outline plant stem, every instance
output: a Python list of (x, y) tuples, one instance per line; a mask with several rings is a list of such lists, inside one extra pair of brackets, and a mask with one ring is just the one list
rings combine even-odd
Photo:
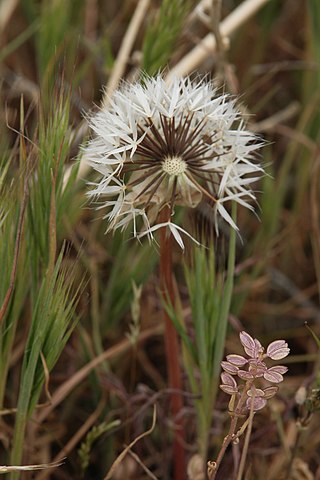
[(226, 451), (230, 443), (234, 440), (237, 424), (247, 397), (247, 392), (251, 387), (253, 381), (248, 381), (245, 388), (242, 393), (237, 405), (235, 409), (232, 413), (232, 418), (227, 436), (224, 439), (222, 446), (220, 450), (216, 462), (208, 462), (210, 466), (210, 473), (208, 470), (208, 476), (209, 480), (214, 480)]
[[(182, 385), (181, 372), (179, 360), (179, 345), (177, 332), (168, 314), (164, 310), (165, 338), (165, 347), (168, 375), (169, 387), (177, 391), (171, 395), (171, 406), (173, 417), (177, 417), (173, 443), (174, 480), (185, 480), (185, 454), (183, 444), (185, 437), (184, 425), (181, 417), (181, 413), (183, 406), (182, 396), (178, 391), (182, 389)], [(175, 303), (172, 273), (172, 234), (168, 229), (162, 228), (160, 234), (160, 288), (165, 301), (167, 300), (174, 306)], [(169, 207), (164, 207), (160, 214), (160, 222), (167, 222), (170, 218), (171, 213)]]
[(231, 421), (229, 431), (227, 435), (224, 439), (223, 443), (218, 455), (216, 462), (212, 462), (213, 466), (211, 473), (208, 472), (208, 474), (209, 480), (214, 480), (218, 471), (220, 465), (225, 453), (235, 434), (235, 432), (238, 420), (238, 416), (234, 415)]
[(245, 465), (251, 434), (252, 431), (253, 419), (255, 412), (253, 408), (254, 404), (254, 396), (253, 396), (250, 410), (249, 421), (246, 434), (240, 462), (239, 468), (236, 480), (242, 480), (243, 473)]

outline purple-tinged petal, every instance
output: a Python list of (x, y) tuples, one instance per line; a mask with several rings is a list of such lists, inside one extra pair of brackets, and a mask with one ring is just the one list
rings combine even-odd
[(233, 395), (238, 393), (238, 392), (237, 388), (227, 385), (223, 385), (225, 384), (221, 385), (220, 384), (220, 389), (226, 393), (230, 395)]
[(255, 358), (256, 346), (254, 339), (246, 332), (245, 331), (241, 331), (239, 335), (241, 344), (242, 344), (245, 351), (250, 357)]
[(265, 395), (263, 390), (258, 388), (251, 388), (253, 389), (249, 389), (247, 392), (248, 397), (264, 397), (264, 395)]
[(226, 357), (228, 362), (238, 367), (244, 366), (247, 362), (247, 358), (246, 360), (243, 356), (235, 354), (231, 354)]
[(237, 374), (241, 379), (246, 380), (251, 380), (255, 377), (250, 372), (243, 370), (239, 370), (237, 373)]
[(273, 371), (279, 373), (283, 375), (284, 374), (288, 371), (288, 367), (280, 365), (275, 365), (277, 366), (274, 366), (268, 369)]
[(268, 357), (274, 360), (279, 360), (285, 358), (290, 352), (287, 342), (284, 341), (286, 340), (277, 340), (273, 342), (267, 347), (267, 349), (266, 353)]
[(237, 383), (235, 379), (230, 374), (223, 372), (222, 373), (220, 376), (223, 383), (224, 384), (234, 387), (237, 387)]
[(256, 411), (257, 411), (265, 407), (267, 403), (267, 402), (264, 398), (260, 397), (259, 397), (252, 399), (253, 398), (248, 398), (246, 402), (246, 406), (250, 411), (251, 409), (252, 401), (253, 403), (253, 410)]
[(256, 351), (259, 353), (263, 353), (264, 351), (264, 349), (262, 345), (258, 339), (254, 339)]
[(283, 375), (275, 371), (272, 371), (272, 368), (265, 372), (263, 376), (265, 379), (266, 380), (272, 383), (279, 383), (283, 381)]
[(228, 373), (234, 375), (236, 375), (238, 372), (238, 367), (235, 366), (228, 362), (224, 361), (221, 362), (221, 367)]
[(273, 397), (277, 392), (279, 389), (279, 387), (275, 386), (271, 386), (263, 389), (264, 393), (264, 398), (268, 400), (269, 399)]

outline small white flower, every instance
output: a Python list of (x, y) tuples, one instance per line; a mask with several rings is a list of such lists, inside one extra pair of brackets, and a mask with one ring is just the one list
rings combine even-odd
[[(174, 205), (195, 207), (203, 200), (209, 201), (215, 218), (219, 215), (235, 229), (238, 229), (224, 205), (233, 200), (251, 210), (248, 200), (256, 199), (250, 187), (259, 177), (264, 170), (255, 162), (255, 152), (262, 145), (252, 133), (246, 131), (235, 101), (226, 95), (218, 96), (211, 83), (204, 80), (176, 79), (168, 85), (160, 75), (154, 78), (145, 78), (143, 84), (124, 84), (113, 95), (108, 106), (89, 118), (89, 123), (94, 135), (84, 149), (85, 159), (102, 177), (89, 194), (95, 198), (106, 199), (105, 206), (112, 210), (106, 216), (109, 222), (109, 230), (124, 228), (133, 223), (135, 236), (140, 237), (146, 235), (153, 239), (152, 233), (159, 228), (169, 228), (182, 249), (184, 244), (179, 232), (188, 233), (169, 219), (165, 222), (160, 222), (159, 213), (165, 206), (169, 206), (171, 218), (175, 215)], [(142, 222), (136, 222), (140, 215)]]

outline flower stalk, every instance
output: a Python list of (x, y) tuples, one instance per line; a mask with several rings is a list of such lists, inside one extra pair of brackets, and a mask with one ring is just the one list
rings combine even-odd
[(231, 442), (235, 441), (237, 437), (236, 432), (237, 425), (239, 420), (242, 415), (243, 408), (247, 397), (247, 391), (251, 388), (252, 381), (249, 381), (244, 389), (236, 407), (234, 411), (230, 412), (231, 416), (231, 420), (229, 429), (228, 433), (225, 437), (217, 457), (216, 461), (208, 461), (208, 480), (215, 480), (218, 470), (223, 459), (227, 449)]
[[(171, 408), (176, 427), (174, 431), (173, 448), (174, 476), (175, 480), (184, 480), (185, 476), (185, 454), (183, 445), (185, 434), (181, 413), (183, 406), (183, 400), (181, 394), (178, 392), (182, 390), (182, 380), (181, 376), (178, 334), (167, 312), (164, 309), (165, 339), (165, 349), (168, 374), (169, 387), (176, 391), (172, 392), (171, 403)], [(160, 280), (161, 292), (165, 300), (169, 301), (171, 305), (175, 305), (173, 280), (172, 273), (172, 248), (173, 238), (170, 230), (166, 228), (162, 228), (160, 234)], [(169, 221), (171, 213), (170, 209), (167, 205), (160, 213), (160, 219), (161, 223), (165, 223)]]

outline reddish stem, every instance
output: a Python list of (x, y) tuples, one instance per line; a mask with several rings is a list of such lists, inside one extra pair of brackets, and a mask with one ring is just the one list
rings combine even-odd
[(218, 455), (216, 462), (209, 462), (211, 469), (208, 473), (209, 480), (215, 480), (218, 470), (225, 454), (228, 446), (234, 439), (238, 422), (243, 409), (244, 404), (247, 398), (247, 394), (248, 390), (252, 387), (253, 382), (254, 381), (250, 380), (246, 382), (246, 385), (243, 391), (236, 407), (233, 413), (232, 418), (227, 436), (225, 437), (221, 448)]
[[(179, 360), (179, 345), (177, 332), (168, 314), (164, 310), (165, 336), (165, 349), (169, 383), (169, 387), (178, 391), (182, 391), (182, 385), (181, 372)], [(173, 416), (176, 420), (176, 428), (174, 432), (173, 448), (174, 464), (174, 480), (185, 480), (186, 476), (185, 467), (185, 453), (183, 445), (185, 438), (185, 431), (183, 421), (181, 414), (183, 406), (183, 401), (181, 393), (173, 393), (171, 399), (171, 408)], [(175, 305), (174, 291), (172, 273), (172, 233), (166, 228), (162, 228), (160, 234), (160, 282), (161, 290), (165, 300), (169, 300), (172, 305)], [(160, 217), (160, 222), (165, 224), (170, 218), (170, 211), (169, 207), (165, 207), (161, 212)]]

